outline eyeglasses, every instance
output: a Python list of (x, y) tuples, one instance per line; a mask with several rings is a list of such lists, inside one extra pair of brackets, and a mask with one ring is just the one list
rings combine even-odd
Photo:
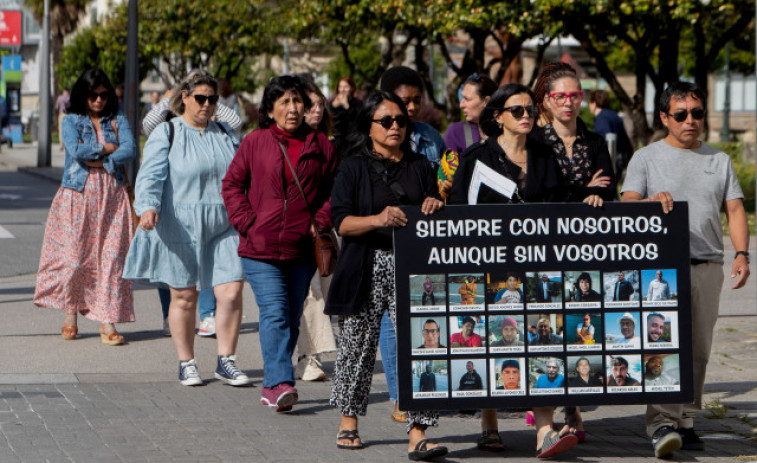
[(432, 334), (434, 334), (440, 331), (437, 329), (423, 329), (422, 332), (425, 335)]
[(672, 117), (675, 121), (681, 123), (687, 120), (689, 112), (694, 120), (701, 120), (705, 117), (706, 110), (700, 107), (701, 108), (695, 108), (691, 110), (685, 110), (678, 111), (674, 113), (665, 113), (669, 116)]
[(561, 105), (565, 104), (568, 100), (574, 104), (580, 103), (583, 99), (584, 95), (584, 91), (576, 91), (568, 93), (560, 92), (554, 92), (549, 95), (553, 100), (556, 104)]
[(109, 92), (107, 91), (97, 93), (95, 92), (89, 92), (88, 97), (88, 99), (92, 101), (96, 101), (99, 97), (101, 100), (107, 100)]
[(393, 125), (395, 121), (399, 128), (404, 128), (407, 124), (408, 120), (406, 116), (402, 115), (398, 115), (393, 117), (391, 116), (385, 116), (379, 119), (372, 120), (372, 122), (380, 124), (383, 128), (389, 130)]
[(209, 96), (205, 95), (195, 94), (193, 95), (192, 95), (195, 101), (201, 106), (203, 106), (206, 102), (207, 101), (210, 105), (214, 105), (218, 102), (219, 98), (219, 95), (211, 95)]
[(509, 111), (514, 118), (518, 119), (522, 117), (527, 113), (529, 118), (536, 118), (538, 114), (538, 107), (531, 105), (527, 106), (519, 105), (515, 106), (503, 107), (502, 110), (505, 111)]

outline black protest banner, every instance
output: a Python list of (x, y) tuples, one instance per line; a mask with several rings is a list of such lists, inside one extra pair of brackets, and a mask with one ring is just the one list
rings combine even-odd
[(402, 410), (539, 407), (553, 405), (684, 403), (693, 400), (692, 379), (688, 210), (686, 203), (676, 203), (672, 212), (664, 215), (658, 203), (609, 203), (598, 209), (582, 204), (448, 206), (431, 216), (424, 216), (417, 207), (403, 208), (409, 223), (394, 233), (396, 275), (399, 401)]

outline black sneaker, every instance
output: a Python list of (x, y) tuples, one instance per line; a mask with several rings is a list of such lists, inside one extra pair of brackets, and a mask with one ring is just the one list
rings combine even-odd
[(688, 450), (701, 451), (705, 450), (705, 443), (699, 437), (695, 432), (693, 428), (679, 428), (678, 431), (682, 439), (682, 443), (681, 450)]
[(662, 426), (655, 431), (652, 437), (652, 444), (657, 458), (667, 458), (673, 455), (675, 451), (681, 448), (682, 444), (682, 438), (672, 426)]

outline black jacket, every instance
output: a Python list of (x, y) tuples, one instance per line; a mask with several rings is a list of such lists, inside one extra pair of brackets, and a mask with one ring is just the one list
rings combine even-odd
[[(448, 204), (468, 204), (468, 191), (476, 162), (479, 161), (516, 183), (521, 170), (516, 164), (508, 160), (495, 137), (490, 137), (486, 140), (473, 145), (460, 156), (460, 163), (455, 175)], [(560, 172), (554, 156), (541, 145), (530, 139), (525, 143), (528, 154), (528, 167), (526, 175), (526, 183), (524, 191), (519, 191), (519, 195), (525, 203), (539, 202), (563, 202), (567, 192), (562, 185)], [(502, 204), (516, 201), (507, 199), (492, 190), (482, 187), (478, 200), (479, 204)]]
[[(356, 315), (361, 312), (369, 294), (372, 271), (371, 263), (374, 247), (365, 234), (360, 236), (345, 236), (332, 280), (324, 313), (331, 315)], [(344, 159), (338, 169), (331, 196), (331, 211), (334, 228), (338, 231), (344, 218), (348, 216), (371, 216), (373, 193), (368, 161), (364, 155), (352, 155)], [(423, 188), (427, 192), (426, 196), (439, 197), (435, 170), (426, 158), (416, 153), (406, 153), (405, 158)]]
[[(571, 185), (563, 178), (558, 166), (561, 183), (565, 184), (568, 191), (566, 202), (582, 202), (588, 195), (597, 194), (605, 201), (612, 201), (617, 199), (617, 180), (614, 172), (614, 168), (609, 153), (606, 142), (602, 136), (590, 131), (582, 120), (577, 119), (578, 131), (582, 131), (587, 144), (589, 157), (593, 167), (592, 176), (598, 169), (602, 169), (602, 176), (610, 176), (610, 184), (606, 187), (592, 187)], [(529, 136), (529, 138), (544, 146), (549, 154), (553, 157), (552, 150), (552, 143), (546, 137), (546, 131), (544, 127), (535, 127)]]

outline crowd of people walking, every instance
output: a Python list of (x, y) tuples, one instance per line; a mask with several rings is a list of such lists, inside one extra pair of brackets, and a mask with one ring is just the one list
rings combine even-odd
[[(481, 190), (476, 203), (498, 204), (583, 202), (594, 208), (617, 199), (619, 176), (603, 137), (591, 131), (578, 115), (585, 95), (575, 71), (564, 62), (545, 65), (533, 89), (520, 84), (497, 85), (486, 76), (472, 75), (461, 85), (460, 104), (465, 120), (451, 125), (443, 136), (433, 127), (418, 120), (426, 91), (417, 71), (400, 65), (383, 74), (379, 89), (358, 100), (353, 79), (341, 78), (330, 100), (308, 75), (274, 76), (265, 87), (259, 110), (259, 127), (240, 139), (240, 122), (228, 85), (202, 69), (193, 71), (160, 99), (156, 93), (142, 123), (147, 140), (132, 199), (125, 167), (136, 154), (131, 128), (119, 110), (115, 89), (101, 69), (86, 70), (73, 87), (60, 134), (66, 155), (64, 175), (47, 221), (33, 304), (65, 311), (61, 334), (65, 340), (77, 339), (79, 315), (99, 323), (102, 344), (121, 345), (127, 341), (114, 324), (134, 321), (131, 281), (143, 281), (158, 287), (163, 308), (164, 333), (172, 338), (177, 353), (179, 382), (187, 387), (203, 384), (194, 350), (198, 305), (201, 313), (199, 334), (217, 336), (216, 379), (235, 387), (253, 383), (240, 366), (237, 349), (243, 312), (242, 290), (246, 278), (259, 306), (260, 347), (264, 361), (260, 403), (287, 413), (299, 402), (296, 380), (325, 380), (319, 354), (337, 352), (330, 403), (339, 413), (336, 446), (354, 451), (364, 447), (357, 421), (366, 414), (377, 350), (381, 350), (395, 420), (406, 422), (409, 459), (426, 460), (446, 455), (447, 448), (426, 438), (427, 427), (440, 425), (438, 411), (400, 411), (398, 403), (393, 231), (409, 223), (401, 206), (413, 206), (430, 216), (449, 204), (468, 204), (473, 168), (482, 163), (515, 184), (512, 197)], [(667, 213), (676, 199), (698, 201), (692, 212), (692, 281), (722, 282), (723, 248), (717, 213), (725, 207), (736, 254), (733, 265), (734, 289), (743, 286), (748, 276), (748, 235), (741, 191), (727, 156), (700, 142), (704, 94), (692, 84), (673, 84), (663, 95), (660, 115), (670, 134), (631, 157), (622, 200), (660, 202)], [(717, 305), (718, 290), (694, 296), (693, 325), (709, 335), (695, 350), (695, 402), (687, 406), (650, 405), (647, 413), (648, 433), (657, 456), (669, 456), (679, 448), (704, 448), (693, 429), (693, 417), (700, 404), (713, 323), (711, 305)], [(579, 408), (566, 406), (565, 426), (554, 426), (554, 407), (537, 407), (533, 411), (537, 458), (549, 458), (570, 449), (586, 438)], [(341, 247), (333, 277), (316, 273), (314, 236), (332, 229), (341, 237)], [(481, 410), (480, 450), (504, 451), (495, 410)], [(460, 155), (454, 181), (437, 174), (449, 149)], [(708, 181), (704, 192), (686, 187), (704, 164), (719, 176)], [(576, 363), (577, 380), (591, 384), (589, 359)], [(664, 178), (656, 163), (670, 167), (675, 163), (685, 171), (674, 179)], [(606, 94), (589, 99), (597, 114), (608, 107)], [(581, 274), (582, 291), (591, 294), (591, 276)], [(433, 285), (427, 277), (423, 297), (434, 301)], [(517, 378), (518, 362), (503, 364)], [(632, 155), (623, 139), (623, 156)], [(338, 330), (333, 333), (331, 317), (336, 317)], [(297, 351), (299, 368), (291, 361)]]

